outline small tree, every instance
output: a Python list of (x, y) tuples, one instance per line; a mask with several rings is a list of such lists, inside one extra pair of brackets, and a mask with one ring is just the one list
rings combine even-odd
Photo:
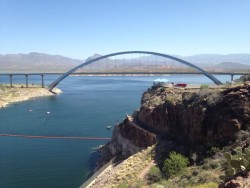
[(175, 152), (176, 151), (171, 151), (173, 152), (170, 152), (169, 158), (167, 158), (164, 162), (163, 168), (162, 171), (168, 176), (166, 177), (171, 177), (175, 175), (181, 174), (181, 173), (187, 166), (189, 162), (188, 158), (185, 157), (180, 154)]

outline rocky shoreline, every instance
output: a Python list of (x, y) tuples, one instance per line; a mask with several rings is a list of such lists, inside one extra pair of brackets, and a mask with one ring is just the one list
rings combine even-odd
[(57, 88), (53, 89), (53, 93), (49, 91), (45, 88), (41, 88), (41, 86), (32, 86), (28, 88), (21, 87), (23, 86), (21, 85), (16, 84), (11, 87), (5, 85), (1, 85), (0, 90), (0, 108), (3, 108), (8, 106), (8, 104), (13, 103), (21, 102), (33, 98), (39, 97), (52, 96), (56, 94), (60, 94), (62, 92), (61, 90)]

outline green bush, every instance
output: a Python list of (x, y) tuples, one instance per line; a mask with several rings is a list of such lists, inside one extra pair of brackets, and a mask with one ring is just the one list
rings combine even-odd
[(153, 183), (158, 182), (162, 179), (162, 175), (160, 169), (158, 167), (154, 166), (152, 166), (149, 171), (147, 175), (147, 179), (150, 184)]
[(167, 158), (164, 162), (162, 171), (164, 172), (167, 177), (171, 177), (175, 175), (181, 174), (182, 172), (187, 166), (189, 162), (188, 158), (185, 157), (180, 154), (179, 154), (174, 151), (173, 151), (171, 152), (170, 153), (169, 158)]

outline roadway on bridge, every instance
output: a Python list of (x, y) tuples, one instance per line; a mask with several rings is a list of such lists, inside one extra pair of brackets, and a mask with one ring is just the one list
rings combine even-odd
[(78, 140), (111, 140), (111, 138), (103, 137), (84, 137), (74, 136), (76, 137), (68, 136), (52, 136), (36, 135), (30, 135), (14, 134), (0, 134), (1, 137), (13, 137), (30, 138), (34, 138), (39, 139), (37, 138), (44, 139), (61, 139)]

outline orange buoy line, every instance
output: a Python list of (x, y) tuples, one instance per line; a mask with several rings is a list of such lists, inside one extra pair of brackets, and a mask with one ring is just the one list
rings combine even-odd
[(12, 137), (16, 137), (31, 138), (35, 138), (50, 139), (68, 139), (83, 140), (111, 140), (111, 138), (99, 137), (77, 137), (79, 136), (74, 137), (68, 136), (50, 136), (34, 135), (29, 135), (13, 134), (0, 134), (0, 136)]

